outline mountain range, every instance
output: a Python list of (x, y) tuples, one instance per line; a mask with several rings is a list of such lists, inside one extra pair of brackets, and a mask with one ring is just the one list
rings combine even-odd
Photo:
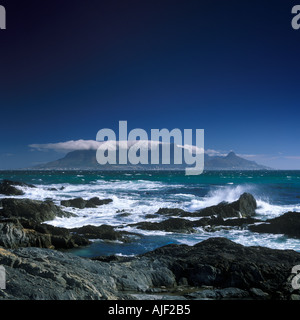
[[(97, 161), (96, 156), (96, 150), (77, 150), (67, 153), (63, 158), (44, 164), (36, 166), (30, 169), (43, 170), (183, 170), (188, 166), (185, 164), (178, 165), (173, 163), (174, 155), (174, 149), (171, 147), (171, 159), (169, 165), (162, 164), (154, 165), (150, 164), (144, 165), (134, 165), (130, 164), (124, 165), (117, 164), (113, 165), (108, 164), (104, 165), (100, 165)], [(205, 153), (204, 156), (204, 170), (267, 170), (272, 169), (265, 166), (257, 164), (256, 162), (247, 160), (237, 155), (233, 151), (224, 156), (210, 156)], [(159, 163), (161, 163), (161, 155), (160, 159)], [(193, 167), (194, 165), (189, 166)]]

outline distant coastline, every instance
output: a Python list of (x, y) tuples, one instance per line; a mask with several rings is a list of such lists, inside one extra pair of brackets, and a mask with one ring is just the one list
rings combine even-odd
[[(68, 153), (61, 159), (29, 168), (24, 169), (31, 170), (86, 170), (109, 171), (113, 170), (132, 171), (139, 170), (143, 171), (152, 170), (163, 170), (165, 171), (184, 170), (190, 165), (182, 164), (174, 164), (173, 158), (171, 159), (170, 164), (155, 164), (140, 165), (142, 164), (134, 165), (121, 165), (117, 164), (113, 165), (108, 164), (104, 165), (99, 164), (96, 159), (96, 150), (77, 150)], [(204, 171), (225, 170), (272, 170), (272, 168), (258, 164), (254, 161), (250, 161), (238, 156), (234, 152), (230, 152), (227, 156), (210, 156), (205, 153), (204, 160)]]

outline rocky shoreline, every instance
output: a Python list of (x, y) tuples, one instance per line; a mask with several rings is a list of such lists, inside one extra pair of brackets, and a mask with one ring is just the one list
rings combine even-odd
[[(82, 227), (70, 229), (55, 227), (44, 223), (57, 217), (69, 217), (73, 214), (68, 211), (68, 207), (84, 208), (88, 206), (95, 207), (107, 204), (113, 200), (94, 198), (85, 200), (78, 198), (62, 202), (59, 207), (50, 200), (42, 201), (9, 197), (0, 200), (0, 265), (5, 266), (7, 282), (6, 289), (0, 291), (0, 298), (11, 300), (67, 300), (71, 299), (84, 300), (94, 299), (107, 300), (165, 299), (174, 300), (230, 299), (289, 300), (300, 299), (300, 291), (293, 289), (291, 284), (295, 274), (291, 274), (293, 266), (300, 265), (300, 253), (290, 250), (278, 250), (262, 247), (246, 247), (224, 238), (211, 238), (193, 246), (181, 245), (168, 245), (147, 253), (133, 257), (103, 256), (90, 259), (78, 257), (55, 249), (67, 249), (90, 244), (90, 239), (116, 240), (124, 242), (132, 241), (141, 235), (107, 225)], [(288, 236), (300, 238), (300, 213), (290, 212), (277, 218), (264, 221), (255, 218), (256, 201), (251, 194), (245, 193), (237, 201), (230, 203), (223, 203), (194, 212), (171, 208), (162, 208), (152, 215), (157, 216), (163, 215), (166, 219), (158, 223), (146, 221), (131, 225), (139, 229), (191, 233), (199, 226), (208, 231), (213, 231), (219, 228), (247, 228), (254, 232), (282, 233)], [(0, 192), (8, 196), (23, 195), (18, 188), (21, 183), (4, 180), (0, 185)], [(189, 220), (184, 217), (192, 217), (196, 219)], [(35, 188), (31, 185), (25, 186), (29, 188)]]

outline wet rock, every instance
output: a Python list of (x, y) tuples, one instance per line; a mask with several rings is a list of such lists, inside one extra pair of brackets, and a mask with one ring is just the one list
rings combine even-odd
[(246, 217), (250, 217), (255, 215), (255, 211), (257, 207), (256, 199), (252, 195), (248, 193), (243, 193), (237, 201), (231, 203), (223, 202), (217, 205), (216, 205), (202, 209), (194, 213), (194, 216), (216, 216), (220, 218), (237, 217), (237, 218)]
[(97, 206), (107, 204), (113, 201), (112, 199), (99, 199), (98, 197), (94, 197), (88, 200), (84, 200), (83, 198), (79, 197), (77, 198), (66, 200), (62, 200), (60, 204), (66, 207), (72, 207), (81, 209), (86, 208), (96, 208)]
[(51, 201), (42, 201), (27, 199), (21, 199), (7, 198), (2, 200), (2, 208), (0, 211), (0, 216), (8, 218), (12, 218), (12, 217), (32, 220), (36, 222), (41, 222), (53, 220), (56, 217), (68, 217), (73, 216), (73, 214), (63, 211), (58, 207)]
[(164, 260), (175, 275), (177, 279), (186, 278), (190, 286), (199, 286), (206, 285), (220, 288), (233, 287), (241, 289), (249, 289), (255, 287), (271, 295), (278, 291), (284, 292), (290, 283), (288, 279), (290, 275), (292, 267), (300, 263), (300, 253), (290, 250), (278, 250), (261, 247), (245, 247), (224, 238), (210, 238), (192, 247), (184, 245), (169, 245), (145, 254), (145, 256), (159, 259), (159, 257)]
[(160, 208), (156, 213), (156, 214), (168, 216), (189, 217), (216, 217), (224, 219), (225, 218), (231, 218), (235, 217), (240, 218), (248, 218), (254, 216), (257, 205), (255, 198), (249, 193), (243, 193), (237, 201), (231, 202), (233, 203), (222, 202), (216, 205), (192, 212), (190, 212), (177, 208)]
[(3, 194), (9, 196), (13, 196), (24, 195), (24, 192), (18, 188), (15, 187), (19, 187), (17, 186), (26, 187), (35, 188), (35, 186), (31, 184), (26, 184), (28, 183), (14, 181), (8, 180), (3, 180), (0, 184), (0, 194)]
[(169, 218), (169, 219), (159, 222), (141, 222), (134, 224), (129, 225), (133, 226), (139, 229), (150, 230), (157, 230), (169, 232), (187, 233), (191, 233), (195, 232), (194, 225), (195, 227), (195, 223), (191, 221), (185, 219), (177, 218)]
[(73, 207), (81, 209), (85, 208), (86, 202), (83, 198), (79, 197), (78, 198), (67, 200), (63, 200), (61, 201), (61, 205), (67, 207)]
[(290, 237), (300, 238), (300, 213), (298, 212), (288, 212), (276, 218), (266, 220), (266, 223), (263, 223), (249, 226), (249, 229), (254, 232), (264, 233), (283, 234), (284, 234)]
[(95, 226), (91, 225), (87, 225), (82, 227), (70, 229), (71, 232), (79, 235), (83, 236), (88, 239), (99, 239), (115, 241), (118, 240), (124, 242), (130, 242), (138, 237), (140, 238), (140, 235), (135, 233), (131, 233), (126, 231), (116, 231), (114, 227), (113, 226), (105, 225)]
[(191, 213), (181, 209), (177, 208), (160, 208), (156, 213), (156, 214), (170, 216), (191, 216)]

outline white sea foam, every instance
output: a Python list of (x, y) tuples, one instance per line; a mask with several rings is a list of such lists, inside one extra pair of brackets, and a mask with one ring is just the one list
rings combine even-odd
[[(230, 202), (236, 201), (245, 192), (249, 192), (255, 195), (258, 207), (256, 211), (258, 217), (262, 220), (275, 217), (289, 211), (295, 211), (300, 212), (300, 203), (283, 205), (272, 203), (272, 201), (261, 194), (255, 185), (251, 184), (236, 185), (231, 183), (221, 186), (214, 186), (212, 190), (202, 197), (189, 192), (189, 187), (185, 185), (165, 183), (160, 181), (136, 180), (99, 180), (87, 184), (73, 184), (65, 183), (45, 185), (38, 185), (37, 188), (21, 187), (25, 194), (16, 198), (27, 198), (38, 200), (52, 199), (56, 205), (60, 205), (60, 201), (77, 197), (88, 199), (95, 197), (113, 199), (111, 203), (93, 208), (80, 209), (60, 207), (64, 210), (74, 213), (76, 217), (64, 218), (57, 218), (47, 223), (57, 226), (69, 228), (79, 227), (90, 224), (95, 225), (107, 224), (118, 227), (125, 227), (125, 230), (142, 234), (148, 236), (169, 236), (173, 234), (161, 231), (147, 231), (127, 226), (146, 220), (146, 215), (155, 213), (161, 208), (180, 208), (190, 212), (218, 204), (223, 201)], [(244, 245), (259, 245), (281, 249), (291, 248), (299, 251), (300, 245), (300, 240), (287, 238), (281, 235), (256, 234), (246, 230), (221, 230), (214, 232), (207, 232), (198, 227), (198, 233), (192, 234), (174, 234), (174, 238), (177, 242), (192, 245), (211, 237), (222, 236)], [(162, 215), (157, 215), (157, 217), (147, 218), (148, 222), (158, 222), (168, 218)], [(185, 191), (172, 192), (178, 188)], [(198, 219), (185, 217), (185, 219), (196, 220)]]
[(195, 244), (212, 237), (224, 237), (229, 239), (244, 246), (261, 246), (278, 249), (289, 249), (299, 251), (300, 245), (300, 239), (292, 239), (280, 234), (266, 234), (254, 233), (247, 230), (236, 229), (226, 230), (219, 230), (215, 232), (206, 232), (201, 228), (197, 228), (199, 232), (191, 235), (181, 234), (176, 239), (179, 243), (184, 244), (191, 246), (195, 245)]
[(272, 204), (266, 201), (258, 199), (257, 201), (257, 205), (258, 207), (256, 211), (257, 215), (261, 218), (273, 218), (283, 214), (289, 211), (300, 212), (300, 204), (292, 205), (278, 205)]
[(210, 191), (207, 195), (201, 199), (196, 199), (192, 200), (190, 205), (188, 209), (192, 211), (202, 209), (211, 206), (216, 205), (222, 202), (232, 202), (238, 200), (241, 195), (245, 192), (250, 192), (253, 188), (253, 186), (247, 185), (239, 185), (234, 187), (230, 186), (225, 186), (219, 187), (215, 190)]

